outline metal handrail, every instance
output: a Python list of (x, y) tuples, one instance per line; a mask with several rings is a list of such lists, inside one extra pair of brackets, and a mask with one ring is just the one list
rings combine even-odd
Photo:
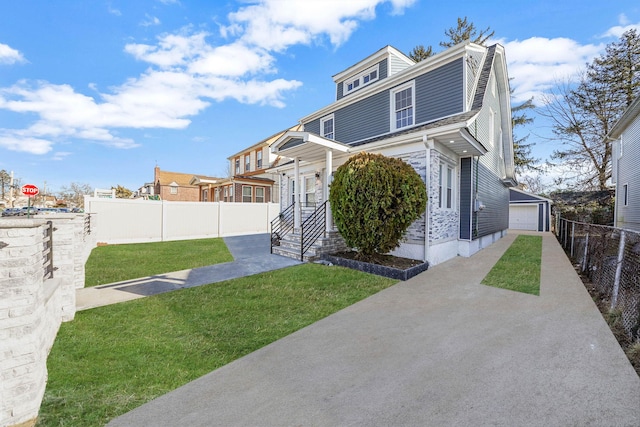
[(303, 261), (304, 255), (307, 251), (321, 236), (326, 237), (326, 207), (327, 201), (325, 201), (301, 224), (301, 247), (300, 260)]
[(46, 225), (43, 231), (43, 266), (44, 270), (43, 279), (48, 279), (53, 278), (54, 267), (53, 264), (53, 231), (54, 229), (52, 221), (47, 221)]
[(278, 217), (271, 221), (271, 253), (273, 253), (273, 246), (280, 246), (280, 240), (289, 232), (293, 230), (294, 226), (295, 202), (294, 202), (279, 214)]

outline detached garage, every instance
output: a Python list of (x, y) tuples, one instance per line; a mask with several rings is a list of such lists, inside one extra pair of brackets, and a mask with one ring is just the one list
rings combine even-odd
[(510, 188), (509, 228), (519, 230), (542, 231), (549, 231), (550, 223), (550, 207), (552, 200), (526, 192), (518, 189)]

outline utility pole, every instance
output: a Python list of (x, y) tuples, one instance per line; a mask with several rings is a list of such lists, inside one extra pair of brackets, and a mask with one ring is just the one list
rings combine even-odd
[(13, 198), (14, 190), (14, 173), (15, 172), (11, 171), (10, 182), (10, 192), (9, 196), (10, 204), (12, 208), (15, 207), (14, 204), (14, 196)]

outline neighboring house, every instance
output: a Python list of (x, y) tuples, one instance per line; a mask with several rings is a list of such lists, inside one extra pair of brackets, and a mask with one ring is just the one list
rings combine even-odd
[(175, 201), (199, 201), (199, 187), (189, 183), (194, 176), (193, 174), (162, 171), (157, 165), (154, 170), (154, 179), (153, 194), (159, 196), (160, 200)]
[[(425, 182), (429, 199), (426, 213), (410, 227), (395, 255), (428, 261), (433, 265), (459, 255), (469, 256), (503, 236), (509, 225), (509, 187), (515, 186), (509, 85), (504, 49), (500, 44), (486, 47), (470, 43), (462, 43), (418, 63), (389, 45), (334, 76), (337, 101), (300, 119), (304, 130), (287, 132), (272, 145), (272, 153), (294, 160), (273, 169), (281, 175), (281, 206), (284, 214), (293, 201), (297, 201), (299, 206), (321, 206), (326, 201), (333, 171), (355, 153), (365, 151), (400, 158), (413, 166)], [(304, 215), (301, 209), (294, 209), (294, 229), (299, 231)], [(326, 232), (335, 231), (329, 207), (326, 217)]]
[(509, 221), (509, 228), (517, 230), (546, 231), (550, 231), (550, 211), (552, 200), (526, 192), (516, 188), (510, 188)]
[(265, 203), (278, 201), (278, 188), (277, 184), (280, 176), (268, 170), (281, 162), (281, 157), (271, 152), (270, 146), (286, 132), (300, 130), (302, 126), (296, 125), (284, 131), (279, 132), (229, 157), (229, 178), (222, 179), (218, 178), (202, 179), (200, 177), (194, 176), (190, 183), (200, 187), (201, 201), (205, 200), (204, 196), (205, 192), (209, 195), (209, 201), (215, 201), (245, 203)]
[(639, 96), (627, 109), (609, 133), (609, 137), (614, 139), (612, 150), (612, 181), (615, 185), (615, 226), (617, 227), (640, 231), (640, 100)]

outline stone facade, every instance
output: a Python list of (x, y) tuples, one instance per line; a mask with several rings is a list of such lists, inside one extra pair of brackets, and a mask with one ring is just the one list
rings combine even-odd
[[(75, 315), (75, 288), (84, 286), (84, 263), (95, 243), (85, 226), (85, 216), (66, 215), (49, 218), (51, 222), (39, 219), (7, 219), (0, 221), (0, 426), (18, 425), (36, 419), (45, 388), (47, 376), (46, 361), (61, 322), (72, 320)], [(53, 227), (52, 243), (54, 272), (52, 278), (44, 279), (43, 256), (45, 230)]]
[[(393, 156), (402, 160), (406, 163), (413, 167), (423, 181), (426, 182), (426, 158), (425, 151), (423, 150), (404, 154), (400, 156)], [(409, 226), (403, 238), (403, 242), (418, 244), (424, 244), (425, 236), (425, 214), (423, 213), (420, 217)], [(428, 194), (427, 208), (429, 208), (431, 201), (431, 195)]]
[[(430, 201), (428, 205), (430, 221), (429, 228), (429, 242), (441, 242), (458, 239), (459, 209), (445, 209), (439, 208), (440, 203), (439, 196), (439, 165), (442, 163), (449, 164), (453, 166), (457, 164), (456, 160), (449, 158), (445, 155), (435, 150), (431, 150), (431, 155), (429, 189), (429, 199)], [(458, 188), (457, 184), (458, 180), (457, 177), (453, 187)]]

